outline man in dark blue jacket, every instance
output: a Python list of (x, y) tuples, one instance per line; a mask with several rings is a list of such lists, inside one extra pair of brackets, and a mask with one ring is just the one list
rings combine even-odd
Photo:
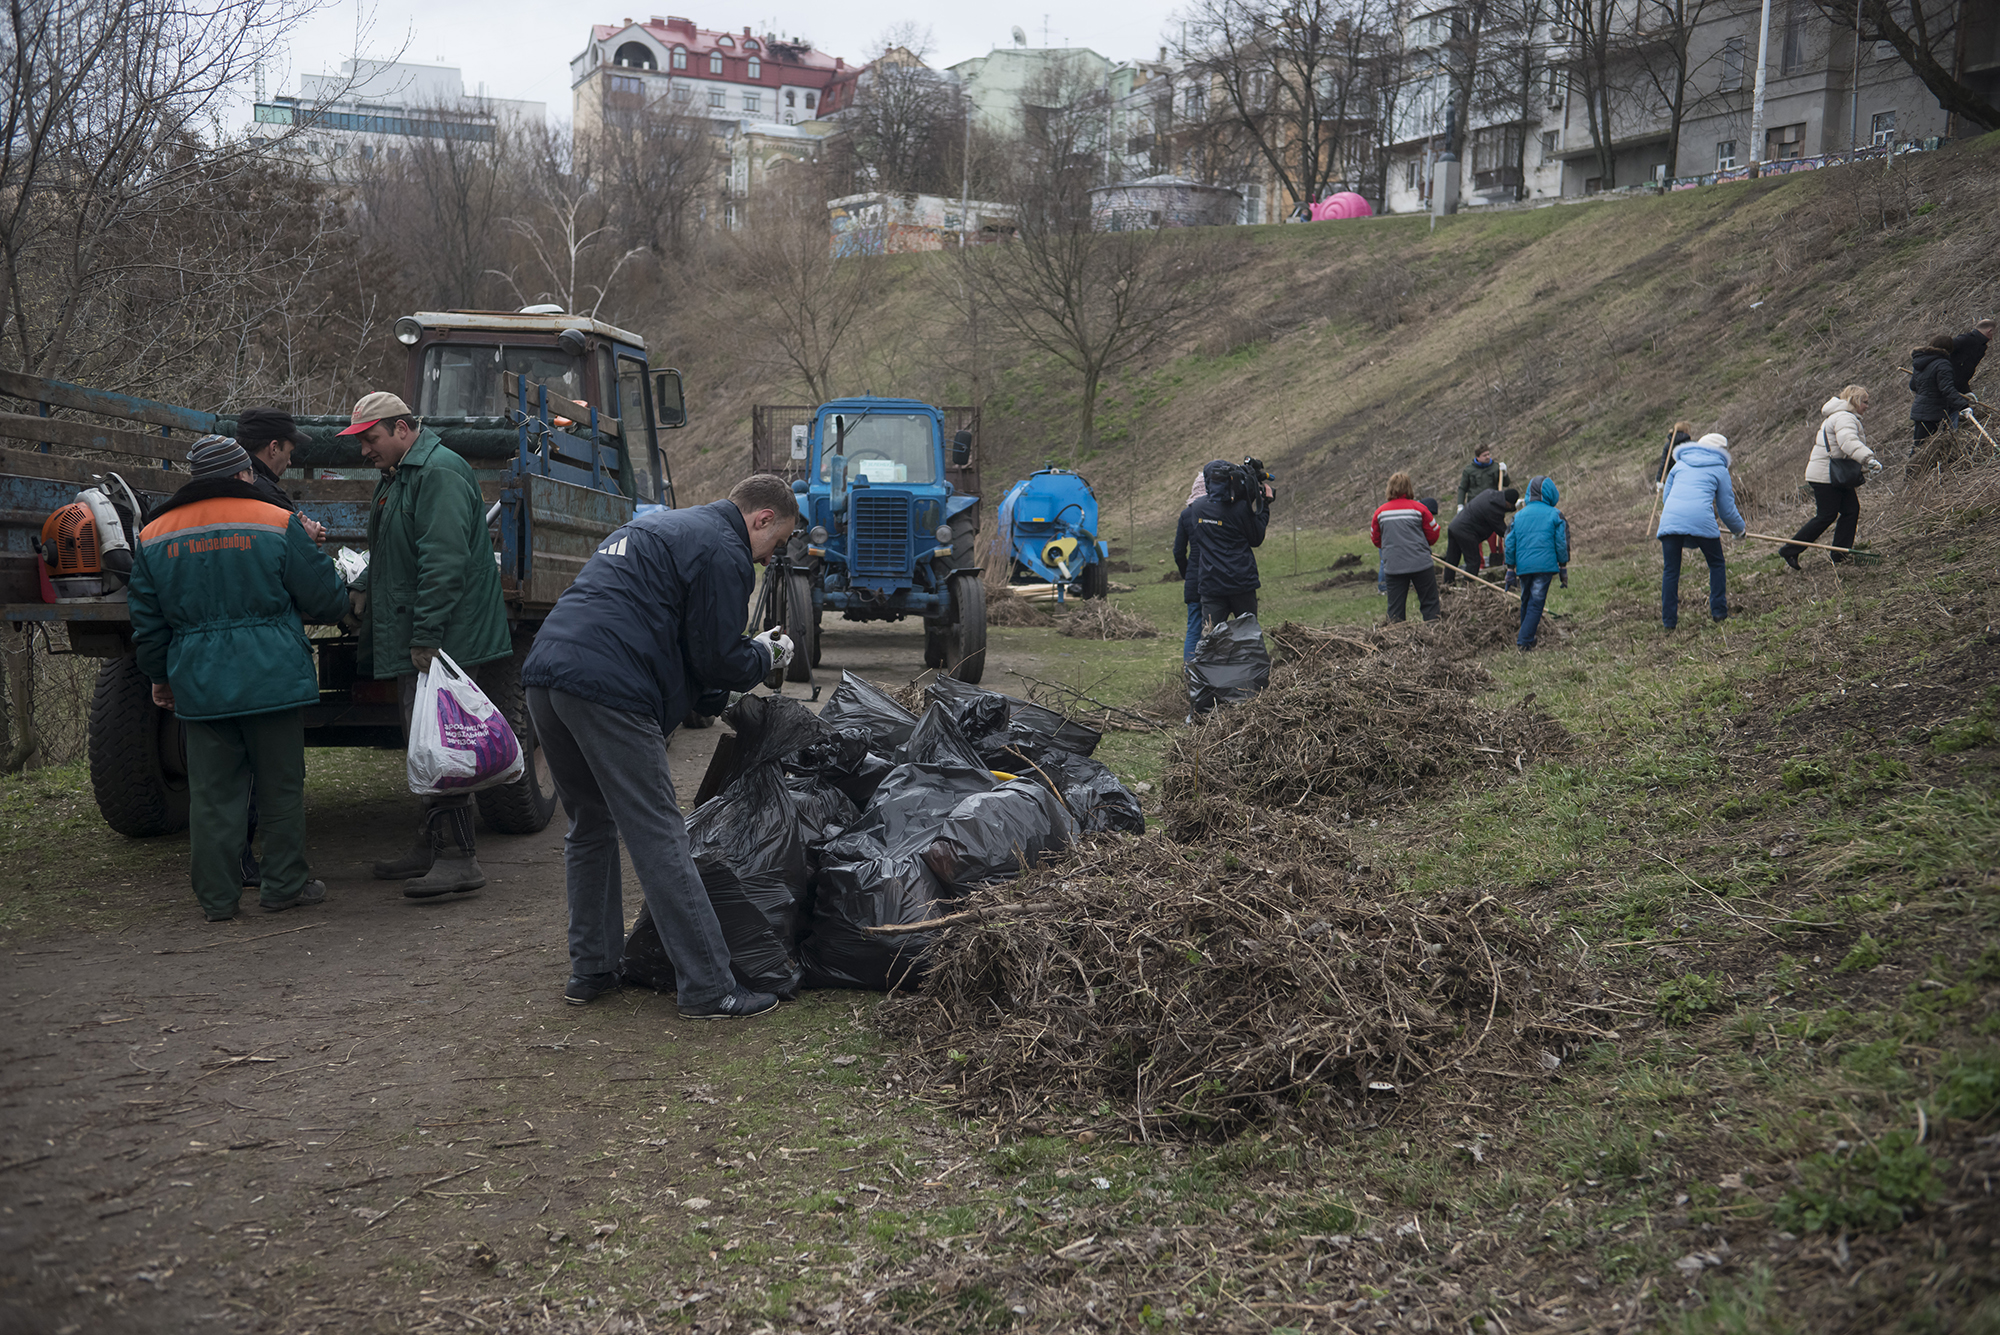
[(1272, 489), (1268, 484), (1256, 484), (1247, 470), (1217, 459), (1203, 469), (1207, 494), (1188, 507), (1192, 528), (1193, 565), (1199, 569), (1199, 590), (1204, 624), (1213, 625), (1239, 614), (1257, 612), (1260, 583), (1254, 549), (1260, 546), (1266, 535)]
[(749, 688), (790, 659), (791, 642), (773, 631), (752, 639), (743, 634), (757, 564), (786, 543), (798, 519), (797, 502), (785, 479), (758, 474), (737, 485), (728, 500), (690, 509), (649, 513), (619, 529), (600, 546), (550, 612), (521, 670), (532, 720), (570, 823), (565, 845), (571, 968), (564, 999), (579, 1006), (616, 987), (624, 930), (618, 842), (623, 839), (678, 980), (678, 1010), (684, 1018), (744, 1018), (776, 1007), (775, 996), (742, 988), (732, 977), (728, 948), (691, 856), (683, 816), (676, 803), (666, 754), (667, 738), (699, 696)]

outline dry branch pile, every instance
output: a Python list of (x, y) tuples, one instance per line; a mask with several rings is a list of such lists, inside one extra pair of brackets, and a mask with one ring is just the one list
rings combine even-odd
[(1311, 822), (1259, 817), (1216, 844), (1196, 850), (1157, 836), (1100, 841), (993, 894), (1011, 902), (986, 919), (958, 922), (941, 939), (923, 993), (887, 1006), (882, 1018), (907, 1039), (918, 1087), (966, 1112), (1017, 1122), (1056, 1107), (1108, 1102), (1143, 1135), (1223, 1136), (1285, 1118), (1322, 1132), (1373, 1115), (1368, 1100), (1393, 1100), (1477, 1053), (1479, 1065), (1531, 1070), (1551, 1031), (1578, 1027), (1561, 1009), (1575, 989), (1542, 937), (1510, 920), (1489, 898), (1420, 908), (1374, 897), (1358, 884), (1344, 838)]
[(1063, 618), (1059, 626), (1060, 633), (1071, 638), (1102, 640), (1127, 640), (1159, 637), (1159, 630), (1151, 621), (1142, 616), (1120, 609), (1107, 600), (1092, 599), (1078, 602)]
[(1521, 705), (1500, 712), (1477, 705), (1473, 697), (1491, 683), (1483, 668), (1446, 656), (1450, 638), (1480, 635), (1470, 621), (1396, 625), (1363, 636), (1283, 624), (1269, 635), (1281, 659), (1268, 690), (1243, 705), (1215, 712), (1170, 742), (1162, 789), (1168, 823), (1176, 839), (1207, 838), (1222, 822), (1236, 819), (1229, 805), (1309, 812), (1322, 806), (1344, 813), (1420, 795), (1456, 775), (1483, 769), (1518, 771), (1529, 757), (1565, 750), (1568, 738), (1559, 725)]
[(989, 586), (986, 610), (986, 622), (989, 627), (1044, 627), (1053, 624), (1053, 618), (1046, 608), (1006, 591), (996, 596)]

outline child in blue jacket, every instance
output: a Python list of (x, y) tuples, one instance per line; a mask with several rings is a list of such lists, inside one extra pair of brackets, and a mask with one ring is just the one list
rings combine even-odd
[(1524, 651), (1533, 649), (1551, 583), (1558, 580), (1567, 588), (1567, 565), (1571, 555), (1566, 520), (1556, 506), (1560, 493), (1551, 478), (1538, 476), (1530, 480), (1523, 505), (1516, 515), (1504, 543), (1504, 560), (1510, 585), (1518, 575), (1522, 605), (1517, 647)]

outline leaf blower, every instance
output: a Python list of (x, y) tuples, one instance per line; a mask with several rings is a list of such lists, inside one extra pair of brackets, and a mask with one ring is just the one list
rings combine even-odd
[(147, 516), (146, 508), (122, 477), (111, 472), (101, 487), (84, 488), (73, 502), (54, 511), (45, 522), (40, 534), (45, 600), (58, 603), (104, 600), (122, 593), (133, 566), (133, 544)]

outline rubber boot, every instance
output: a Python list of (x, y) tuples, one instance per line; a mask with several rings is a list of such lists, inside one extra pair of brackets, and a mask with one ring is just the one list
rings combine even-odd
[(424, 876), (432, 869), (436, 858), (438, 840), (434, 827), (439, 812), (427, 808), (422, 815), (412, 848), (400, 858), (373, 863), (373, 875), (380, 879), (403, 880)]
[(463, 893), (476, 890), (486, 885), (486, 878), (475, 857), (471, 807), (467, 806), (440, 809), (435, 814), (442, 833), (438, 840), (436, 860), (427, 875), (405, 882), (402, 893), (409, 898), (428, 898), (451, 893)]

